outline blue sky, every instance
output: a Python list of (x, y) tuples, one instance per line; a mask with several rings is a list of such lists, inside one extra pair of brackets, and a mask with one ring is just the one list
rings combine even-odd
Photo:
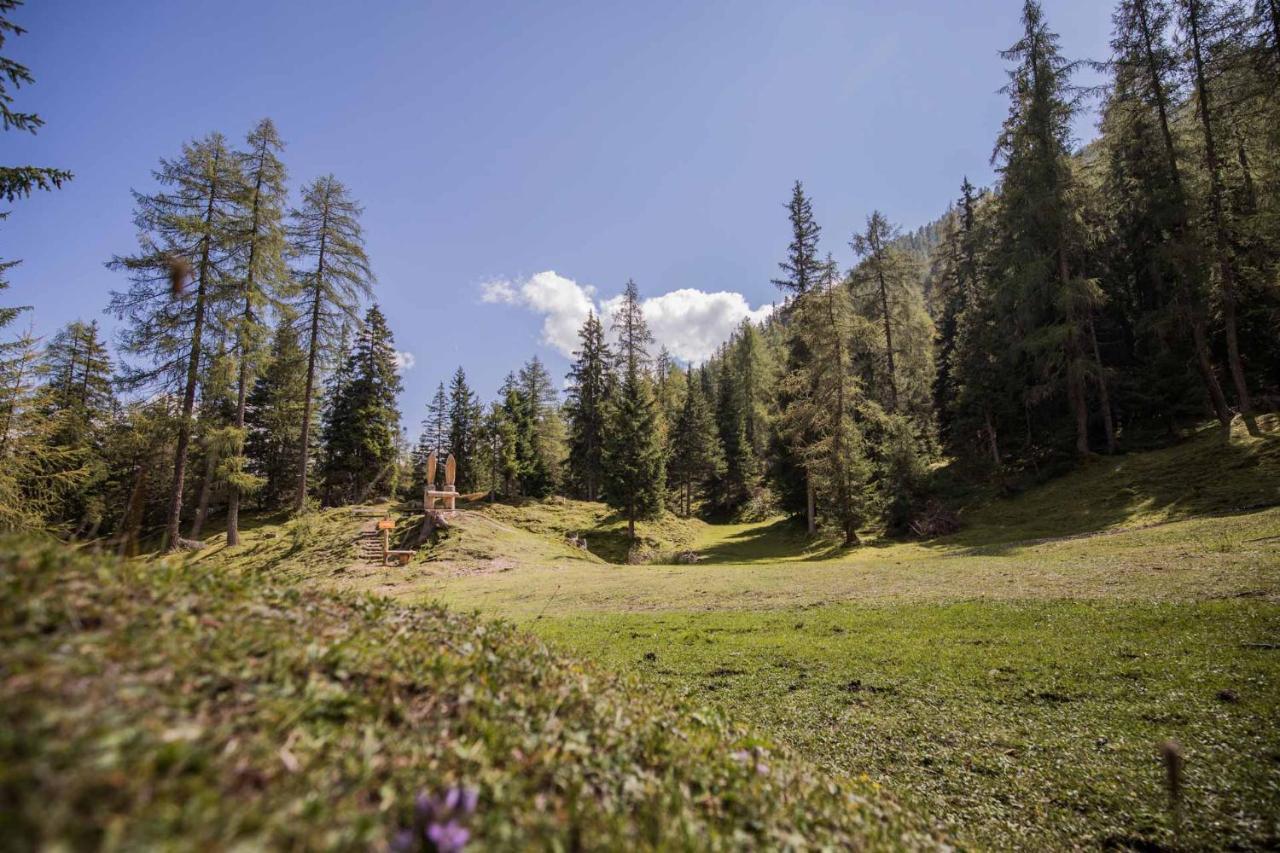
[[(504, 374), (537, 353), (562, 377), (573, 326), (584, 307), (602, 307), (633, 277), (650, 303), (660, 338), (692, 359), (708, 349), (727, 324), (777, 298), (771, 280), (788, 238), (783, 204), (796, 177), (805, 182), (824, 230), (824, 248), (850, 264), (849, 235), (875, 207), (907, 229), (935, 218), (955, 195), (962, 176), (989, 184), (991, 147), (1005, 110), (1002, 50), (1018, 37), (1018, 0), (697, 2), (478, 2), (262, 0), (32, 0), (14, 16), (30, 33), (5, 45), (7, 54), (31, 67), (37, 83), (19, 92), (17, 107), (40, 111), (48, 125), (37, 137), (3, 135), (3, 161), (69, 167), (77, 176), (64, 190), (17, 203), (0, 230), (0, 256), (22, 258), (5, 301), (34, 305), (36, 332), (47, 333), (74, 318), (101, 320), (109, 291), (124, 284), (102, 262), (135, 246), (130, 189), (148, 190), (158, 157), (175, 155), (183, 141), (217, 129), (238, 142), (259, 117), (272, 116), (285, 140), (292, 187), (323, 173), (334, 172), (364, 205), (368, 249), (399, 350), (413, 354), (401, 407), (412, 434), (434, 385), (462, 364), (483, 396), (492, 397)], [(1069, 57), (1104, 58), (1110, 24), (1111, 0), (1044, 0), (1046, 14)], [(1077, 127), (1082, 140), (1094, 134), (1091, 116)]]

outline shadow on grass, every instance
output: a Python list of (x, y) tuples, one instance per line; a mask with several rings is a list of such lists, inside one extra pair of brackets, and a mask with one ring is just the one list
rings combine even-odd
[(802, 523), (787, 517), (769, 524), (751, 527), (729, 535), (720, 541), (701, 550), (702, 564), (727, 564), (777, 560), (800, 561), (817, 561), (833, 558), (849, 550), (838, 544), (827, 540), (810, 538)]
[(1240, 422), (1231, 434), (1209, 427), (1181, 444), (1138, 454), (1093, 457), (1073, 472), (1015, 496), (993, 500), (969, 513), (960, 533), (922, 542), (925, 547), (962, 548), (973, 554), (995, 554), (1037, 542), (1090, 535), (1126, 527), (1138, 527), (1196, 517), (1238, 514), (1280, 504), (1280, 418), (1272, 416), (1258, 419), (1265, 432), (1251, 437)]

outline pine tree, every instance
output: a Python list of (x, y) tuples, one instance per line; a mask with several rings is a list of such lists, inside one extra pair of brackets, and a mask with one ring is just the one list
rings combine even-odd
[[(119, 338), (122, 352), (142, 359), (143, 365), (126, 365), (122, 380), (127, 389), (152, 388), (178, 395), (178, 427), (164, 538), (165, 548), (177, 548), (196, 395), (208, 323), (215, 322), (228, 297), (234, 266), (233, 234), (244, 184), (239, 164), (219, 133), (185, 145), (180, 159), (163, 161), (153, 176), (163, 189), (151, 195), (135, 193), (135, 222), (142, 236), (139, 254), (113, 257), (107, 267), (128, 272), (132, 280), (127, 291), (112, 293), (110, 311), (127, 323)], [(193, 286), (174, 286), (175, 268), (179, 281), (189, 267)]]
[(797, 453), (814, 487), (815, 501), (840, 528), (846, 545), (858, 544), (858, 529), (873, 518), (876, 504), (873, 480), (874, 473), (858, 421), (861, 409), (875, 405), (866, 400), (853, 369), (853, 345), (869, 346), (870, 326), (854, 312), (849, 294), (835, 273), (834, 263), (828, 260), (828, 270), (822, 282), (795, 301), (791, 320), (812, 356), (803, 371), (794, 372), (785, 379), (792, 401), (786, 413), (785, 431), (797, 442)]
[[(787, 207), (792, 236), (787, 252), (787, 259), (778, 264), (784, 275), (772, 282), (793, 298), (804, 294), (821, 281), (824, 274), (824, 266), (818, 254), (820, 228), (813, 217), (811, 203), (805, 194), (801, 182), (797, 180)], [(802, 446), (806, 441), (797, 435), (787, 440), (779, 440), (777, 448), (774, 483), (780, 488), (784, 505), (792, 508), (803, 505), (810, 534), (816, 532), (815, 485), (801, 461), (792, 455), (795, 448)], [(803, 374), (808, 366), (811, 355), (807, 349), (805, 338), (789, 328), (787, 336), (786, 373), (793, 376)], [(792, 402), (792, 394), (796, 389), (793, 383), (784, 383), (781, 387), (778, 403), (784, 418)], [(779, 319), (788, 323), (791, 307), (789, 303), (783, 307)]]
[(269, 330), (264, 312), (282, 302), (291, 283), (284, 262), (285, 235), (283, 224), (286, 171), (279, 157), (283, 144), (271, 119), (262, 119), (247, 137), (247, 149), (238, 154), (244, 179), (245, 194), (241, 201), (241, 223), (234, 236), (243, 260), (236, 288), (241, 309), (231, 328), (238, 368), (236, 387), (236, 403), (230, 452), (224, 461), (229, 489), (227, 503), (227, 546), (239, 545), (239, 510), (242, 493), (257, 482), (248, 475), (244, 453), (246, 412), (248, 395), (258, 368), (263, 342)]
[(685, 517), (692, 515), (692, 503), (695, 493), (723, 471), (724, 461), (715, 422), (702, 390), (700, 381), (689, 381), (684, 400), (670, 433), (667, 469), (668, 481), (679, 492), (681, 509)]
[(811, 201), (805, 194), (802, 183), (798, 179), (794, 184), (791, 198), (787, 205), (792, 231), (792, 240), (788, 247), (787, 259), (778, 264), (783, 276), (771, 282), (792, 295), (801, 295), (819, 282), (822, 274), (822, 263), (818, 253), (819, 249), (820, 229), (813, 216)]
[(257, 494), (259, 504), (264, 508), (277, 509), (286, 505), (292, 498), (297, 484), (299, 459), (307, 455), (301, 452), (302, 430), (306, 397), (307, 353), (300, 347), (298, 332), (292, 323), (282, 322), (275, 329), (268, 359), (254, 385), (246, 404), (246, 443), (247, 471), (263, 479), (263, 486)]
[(756, 463), (748, 432), (749, 411), (735, 361), (729, 358), (726, 350), (721, 351), (716, 398), (716, 421), (723, 458), (719, 479), (718, 499), (722, 509), (731, 510), (746, 502), (757, 474)]
[(548, 371), (539, 358), (535, 356), (521, 368), (518, 377), (521, 398), (524, 402), (528, 434), (524, 443), (527, 447), (525, 481), (522, 489), (525, 494), (542, 497), (553, 493), (559, 485), (565, 440), (563, 424), (560, 418), (557, 394)]
[(393, 471), (399, 460), (399, 421), (398, 398), (402, 385), (397, 366), (391, 333), (380, 309), (374, 303), (367, 311), (341, 375), (341, 382), (333, 387), (333, 400), (327, 411), (323, 437), (325, 445), (324, 490), (329, 503), (364, 501), (377, 486), (393, 488)]
[(448, 451), (456, 460), (456, 481), (459, 492), (471, 492), (478, 482), (476, 456), (478, 451), (477, 434), (482, 413), (478, 398), (469, 386), (463, 368), (458, 367), (450, 384), (448, 418)]
[(1209, 55), (1214, 46), (1211, 39), (1220, 22), (1215, 4), (1206, 0), (1180, 0), (1181, 24), (1186, 36), (1186, 53), (1192, 62), (1188, 73), (1192, 80), (1195, 106), (1202, 141), (1203, 172), (1207, 181), (1207, 216), (1227, 350), (1227, 366), (1233, 382), (1240, 412), (1248, 418), (1252, 415), (1252, 402), (1240, 349), (1237, 321), (1237, 273), (1228, 218), (1229, 214), (1218, 137), (1222, 131), (1217, 127), (1216, 94), (1210, 85)]
[(196, 507), (189, 534), (190, 540), (199, 541), (209, 510), (215, 488), (226, 482), (224, 463), (227, 459), (238, 455), (237, 429), (233, 426), (236, 410), (235, 389), (235, 365), (223, 340), (206, 357), (200, 379), (200, 398), (196, 428), (196, 443), (199, 457), (203, 461)]
[[(27, 67), (5, 56), (0, 56), (0, 131), (18, 130), (34, 134), (45, 124), (36, 113), (18, 112), (12, 109), (14, 98), (13, 92), (35, 81)], [(69, 171), (46, 167), (24, 166), (0, 166), (0, 195), (7, 203), (28, 196), (33, 192), (56, 189), (73, 177)], [(11, 21), (11, 13), (22, 4), (22, 0), (0, 0), (0, 50), (8, 38), (22, 35), (27, 31)]]
[(1078, 229), (1078, 212), (1069, 153), (1070, 123), (1076, 109), (1076, 93), (1069, 80), (1077, 65), (1061, 58), (1056, 34), (1049, 31), (1038, 2), (1026, 0), (1023, 13), (1024, 35), (1001, 56), (1016, 63), (1009, 72), (1010, 109), (997, 143), (996, 157), (1002, 177), (998, 234), (1001, 263), (1007, 277), (1001, 288), (1005, 312), (1013, 325), (1020, 348), (1029, 355), (1027, 402), (1051, 398), (1054, 381), (1063, 382), (1074, 428), (1076, 453), (1089, 453), (1088, 381), (1093, 378), (1103, 398), (1100, 402), (1110, 444), (1114, 443), (1105, 377), (1091, 352), (1092, 312), (1099, 298), (1095, 282), (1080, 275), (1083, 238)]
[(612, 373), (613, 357), (605, 340), (603, 325), (592, 311), (579, 332), (580, 345), (569, 373), (568, 397), (565, 408), (568, 419), (568, 462), (570, 481), (576, 494), (588, 501), (598, 500), (603, 479), (603, 449), (608, 417), (607, 410), (613, 395), (614, 378)]
[(318, 369), (325, 356), (332, 352), (344, 324), (355, 319), (359, 300), (371, 296), (374, 279), (363, 245), (363, 234), (359, 219), (363, 209), (351, 198), (345, 186), (330, 174), (317, 179), (303, 189), (302, 207), (291, 210), (289, 235), (292, 254), (307, 264), (306, 269), (297, 273), (299, 293), (294, 302), (301, 322), (305, 324), (304, 344), (308, 355), (306, 388), (301, 429), (299, 479), (294, 501), (295, 511), (301, 511), (306, 501), (310, 424)]
[(647, 346), (652, 340), (634, 282), (628, 281), (622, 303), (613, 317), (613, 328), (619, 339), (622, 379), (616, 402), (611, 411), (611, 426), (605, 438), (605, 497), (609, 505), (623, 512), (628, 522), (628, 534), (634, 540), (636, 519), (651, 517), (661, 512), (665, 488), (662, 452), (658, 434), (657, 409), (645, 372), (649, 359)]
[[(1115, 33), (1112, 40), (1114, 80), (1104, 111), (1104, 140), (1108, 157), (1103, 193), (1107, 203), (1110, 233), (1115, 243), (1106, 287), (1132, 327), (1134, 368), (1139, 408), (1146, 417), (1162, 415), (1171, 420), (1181, 414), (1181, 401), (1189, 389), (1184, 364), (1193, 360), (1210, 403), (1221, 424), (1232, 418), (1219, 382), (1208, 340), (1199, 240), (1193, 224), (1171, 113), (1177, 61), (1166, 38), (1171, 12), (1165, 0), (1123, 0), (1114, 15)], [(1191, 353), (1182, 343), (1189, 336)]]
[[(850, 246), (863, 261), (851, 276), (851, 283), (867, 316), (876, 321), (883, 331), (884, 381), (888, 389), (887, 408), (894, 412), (901, 411), (905, 403), (900, 392), (900, 364), (899, 353), (903, 350), (908, 331), (907, 327), (912, 321), (923, 322), (924, 312), (916, 290), (920, 273), (912, 259), (893, 245), (900, 232), (877, 210), (868, 217), (865, 231), (853, 235)], [(898, 336), (897, 348), (894, 341), (895, 331)]]

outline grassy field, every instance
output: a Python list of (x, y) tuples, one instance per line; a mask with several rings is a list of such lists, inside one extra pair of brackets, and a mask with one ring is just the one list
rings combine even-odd
[[(643, 527), (645, 565), (620, 538), (620, 521), (602, 507), (564, 500), (472, 507), (405, 568), (363, 563), (355, 539), (368, 514), (352, 509), (247, 524), (242, 547), (227, 550), (217, 538), (185, 561), (94, 562), (38, 549), (0, 564), (0, 673), (6, 697), (0, 721), (0, 832), (78, 846), (147, 845), (178, 837), (199, 845), (356, 846), (381, 843), (410, 822), (414, 793), (474, 784), (482, 804), (468, 827), (491, 846), (694, 846), (928, 846), (940, 838), (989, 849), (1268, 849), (1280, 845), (1280, 446), (1274, 421), (1262, 437), (1208, 432), (1170, 449), (1109, 459), (1009, 498), (974, 502), (956, 536), (924, 542), (877, 541), (845, 551), (782, 520), (726, 526), (668, 517)], [(1187, 762), (1177, 830), (1156, 745), (1176, 738)], [(412, 507), (377, 507), (398, 517), (397, 542), (417, 541)], [(661, 562), (686, 548), (704, 559), (694, 566)], [(586, 536), (590, 551), (566, 543), (568, 533)]]
[[(968, 508), (960, 534), (924, 543), (874, 543), (848, 552), (808, 539), (789, 522), (691, 526), (681, 534), (705, 559), (700, 565), (611, 565), (598, 560), (510, 559), (493, 570), (485, 562), (453, 563), (449, 545), (401, 573), (377, 573), (364, 581), (405, 600), (432, 599), (509, 618), (559, 646), (746, 720), (827, 770), (877, 781), (964, 841), (993, 848), (1266, 848), (1280, 843), (1280, 512), (1280, 444), (1274, 431), (1258, 438), (1207, 432), (1175, 448), (1106, 460), (1020, 495)], [(1178, 739), (1187, 758), (1181, 833), (1175, 836), (1157, 743)], [(526, 526), (512, 513), (503, 521), (534, 535), (556, 532), (544, 517)], [(484, 540), (483, 521), (462, 519), (461, 539)]]
[(692, 707), (646, 683), (552, 653), (526, 634), (433, 606), (403, 607), (382, 598), (329, 593), (292, 581), (289, 567), (344, 558), (339, 541), (351, 537), (350, 512), (338, 511), (274, 529), (257, 528), (251, 546), (192, 562), (177, 559), (122, 562), (37, 542), (0, 542), (0, 849), (383, 849), (409, 832), (404, 849), (426, 851), (428, 831), (466, 834), (487, 849), (729, 849), (785, 847), (799, 839), (834, 848), (936, 848), (930, 829), (865, 780), (830, 777), (722, 715)]

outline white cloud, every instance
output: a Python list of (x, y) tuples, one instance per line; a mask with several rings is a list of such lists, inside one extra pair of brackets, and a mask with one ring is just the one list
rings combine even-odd
[[(678, 359), (695, 363), (707, 359), (744, 319), (761, 321), (774, 310), (768, 305), (753, 309), (740, 293), (723, 291), (712, 293), (686, 288), (642, 300), (642, 307), (658, 346), (664, 346)], [(597, 300), (595, 288), (580, 284), (553, 271), (545, 271), (518, 282), (498, 278), (483, 283), (481, 300), (485, 303), (519, 305), (543, 316), (542, 341), (569, 357), (578, 344), (578, 331), (591, 311), (605, 319), (606, 325), (620, 304), (621, 296)]]
[(745, 318), (757, 323), (772, 313), (772, 306), (767, 305), (753, 310), (741, 293), (725, 291), (710, 293), (694, 289), (685, 288), (641, 301), (644, 314), (657, 342), (665, 346), (678, 359), (691, 363), (703, 362), (712, 355), (719, 344), (728, 339)]
[(482, 283), (482, 301), (488, 303), (515, 304), (518, 300), (518, 295), (511, 282), (503, 279), (493, 279)]
[(413, 353), (408, 351), (395, 351), (393, 356), (397, 371), (402, 373), (413, 368), (416, 364), (416, 359)]

